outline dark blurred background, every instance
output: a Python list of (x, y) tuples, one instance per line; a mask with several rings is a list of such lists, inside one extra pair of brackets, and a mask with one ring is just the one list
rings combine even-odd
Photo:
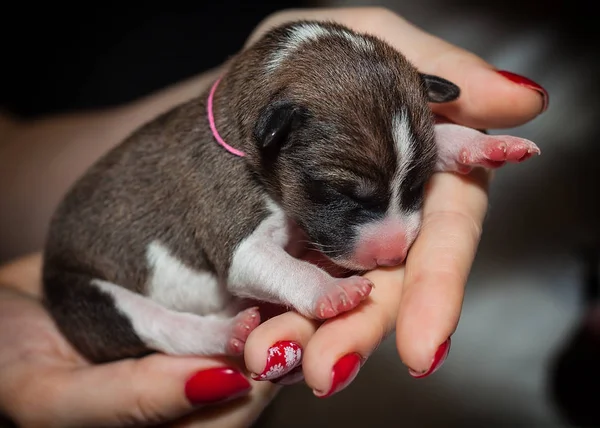
[[(111, 4), (94, 3), (70, 7), (45, 4), (34, 7), (27, 3), (11, 4), (4, 10), (0, 30), (3, 42), (2, 63), (2, 78), (0, 82), (0, 105), (20, 116), (31, 117), (59, 111), (103, 107), (131, 100), (219, 64), (239, 49), (250, 32), (260, 20), (273, 11), (293, 7), (305, 7), (329, 2), (284, 0), (276, 2), (227, 1), (211, 2), (162, 2), (140, 6), (129, 3)], [(570, 49), (587, 49), (593, 44), (597, 21), (593, 2), (584, 0), (548, 2), (505, 0), (501, 4), (468, 0), (455, 0), (439, 3), (445, 16), (465, 11), (493, 14), (498, 20), (521, 26), (530, 26), (535, 23), (550, 22)], [(380, 2), (333, 2), (339, 5), (351, 3), (355, 5), (377, 3), (393, 7), (399, 3), (392, 0)]]
[(305, 6), (311, 2), (285, 0), (276, 2), (265, 2), (220, 0), (188, 2), (145, 2), (143, 6), (133, 2), (93, 3), (71, 7), (44, 4), (34, 7), (25, 2), (3, 11), (0, 29), (2, 36), (2, 78), (0, 82), (0, 104), (18, 116), (33, 117), (58, 112), (110, 106), (132, 100), (218, 65), (239, 50), (254, 27), (267, 15), (279, 9)]

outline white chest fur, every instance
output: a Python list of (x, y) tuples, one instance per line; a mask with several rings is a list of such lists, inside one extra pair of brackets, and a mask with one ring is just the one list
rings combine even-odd
[(230, 300), (231, 296), (213, 273), (205, 271), (198, 271), (190, 268), (172, 254), (164, 245), (157, 241), (153, 241), (147, 248), (146, 255), (150, 276), (147, 286), (149, 298), (167, 308), (181, 312), (189, 312), (201, 315), (216, 313), (224, 309)]

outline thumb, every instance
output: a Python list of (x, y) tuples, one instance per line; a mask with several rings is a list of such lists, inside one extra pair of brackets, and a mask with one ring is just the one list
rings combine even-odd
[(157, 354), (137, 360), (128, 360), (107, 364), (82, 368), (62, 374), (62, 378), (55, 381), (61, 388), (54, 388), (56, 392), (52, 398), (54, 409), (62, 409), (67, 413), (59, 418), (67, 421), (69, 426), (123, 426), (155, 424), (170, 421), (186, 415), (199, 407), (231, 400), (246, 394), (250, 391), (251, 385), (244, 375), (236, 368), (224, 365), (221, 360), (204, 358), (176, 357)]

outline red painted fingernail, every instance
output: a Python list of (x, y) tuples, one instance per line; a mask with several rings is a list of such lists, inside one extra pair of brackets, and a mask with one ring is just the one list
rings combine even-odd
[(429, 369), (422, 373), (409, 369), (409, 374), (415, 378), (423, 378), (428, 376), (432, 374), (438, 370), (442, 366), (448, 355), (450, 350), (451, 343), (451, 339), (449, 337), (443, 344), (439, 346), (434, 356), (433, 361)]
[(326, 394), (314, 389), (314, 393), (317, 397), (326, 398), (340, 391), (349, 385), (356, 377), (359, 371), (361, 363), (361, 356), (357, 353), (352, 353), (344, 356), (338, 360), (332, 369), (332, 380), (330, 389)]
[(252, 377), (255, 380), (265, 381), (279, 378), (288, 373), (299, 365), (302, 360), (302, 348), (298, 343), (290, 341), (279, 341), (269, 348), (267, 354), (267, 360), (265, 368), (261, 374), (257, 375), (253, 374)]
[(186, 382), (185, 389), (185, 393), (188, 400), (194, 405), (203, 404), (210, 404), (232, 399), (246, 394), (252, 388), (249, 382), (238, 370), (227, 367), (218, 367), (197, 372)]
[(549, 95), (547, 91), (540, 85), (532, 80), (525, 77), (508, 71), (502, 70), (498, 70), (497, 72), (506, 78), (515, 83), (528, 88), (536, 91), (542, 95), (543, 101), (543, 105), (542, 112), (546, 111), (548, 107), (549, 103)]

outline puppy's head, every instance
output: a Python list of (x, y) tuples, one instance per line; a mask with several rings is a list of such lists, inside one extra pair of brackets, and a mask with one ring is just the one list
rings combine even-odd
[(425, 184), (432, 174), (437, 157), (433, 128), (433, 118), (428, 102), (445, 102), (458, 98), (459, 88), (444, 79), (421, 74), (397, 51), (377, 38), (356, 33), (340, 25), (312, 22), (297, 22), (272, 30), (234, 66), (239, 92), (237, 105), (244, 113), (237, 117), (238, 125), (246, 130), (244, 146), (252, 169), (287, 213), (304, 229), (312, 243), (339, 265), (356, 270), (371, 269), (378, 265), (395, 265), (402, 262), (419, 229)]

